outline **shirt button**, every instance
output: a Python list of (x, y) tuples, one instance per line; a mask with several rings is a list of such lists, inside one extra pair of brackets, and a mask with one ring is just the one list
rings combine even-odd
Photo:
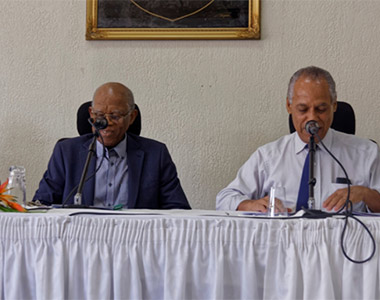
[(112, 185), (112, 183), (109, 183), (110, 188)]
[(111, 166), (114, 166), (114, 163), (112, 161)]

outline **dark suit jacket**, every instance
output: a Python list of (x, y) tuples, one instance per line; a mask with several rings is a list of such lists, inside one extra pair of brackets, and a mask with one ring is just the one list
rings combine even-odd
[[(171, 209), (175, 208), (190, 209), (189, 204), (183, 191), (177, 176), (176, 168), (165, 145), (156, 141), (131, 134), (127, 134), (127, 151), (128, 170), (129, 174), (128, 179), (128, 208), (165, 209)], [(61, 204), (67, 198), (70, 193), (79, 183), (86, 160), (89, 146), (93, 137), (92, 133), (74, 138), (66, 139), (58, 142), (55, 146), (52, 156), (49, 161), (48, 168), (39, 184), (39, 188), (36, 192), (33, 200), (39, 200), (45, 204)], [(82, 194), (82, 204), (93, 205), (94, 193), (95, 177), (93, 177), (84, 184)], [(93, 156), (89, 168), (87, 177), (95, 172), (96, 158), (97, 157)], [(73, 203), (73, 196), (77, 192), (75, 191), (68, 201), (64, 204), (69, 204)]]

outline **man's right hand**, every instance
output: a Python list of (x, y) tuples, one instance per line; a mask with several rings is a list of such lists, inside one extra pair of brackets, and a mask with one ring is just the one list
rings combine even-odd
[[(237, 209), (237, 210), (244, 211), (254, 211), (266, 213), (268, 211), (269, 201), (269, 197), (268, 195), (260, 199), (254, 200), (250, 200), (252, 199), (242, 201), (239, 205)], [(284, 207), (282, 203), (282, 202), (277, 199), (276, 198), (275, 205), (275, 212), (284, 211)]]

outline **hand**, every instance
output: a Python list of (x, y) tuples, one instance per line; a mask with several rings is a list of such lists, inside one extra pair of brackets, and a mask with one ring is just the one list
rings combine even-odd
[[(337, 211), (344, 205), (347, 198), (348, 188), (344, 188), (342, 189), (338, 189), (324, 201), (323, 206), (326, 210), (330, 211), (334, 209), (336, 211)], [(367, 197), (367, 195), (370, 190), (369, 188), (361, 186), (351, 186), (350, 189), (350, 200), (351, 200), (353, 204), (361, 201), (365, 201)]]
[[(256, 211), (265, 213), (268, 211), (269, 201), (269, 196), (268, 196), (263, 197), (263, 198), (255, 200), (250, 200), (252, 199), (242, 201), (239, 205), (237, 209), (237, 210), (244, 211)], [(275, 205), (275, 211), (276, 213), (281, 212), (283, 212), (285, 209), (281, 201), (277, 199), (276, 198)]]

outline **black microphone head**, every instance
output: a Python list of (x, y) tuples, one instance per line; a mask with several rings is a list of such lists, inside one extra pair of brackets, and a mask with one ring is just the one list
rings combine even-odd
[(89, 120), (89, 121), (92, 126), (96, 128), (95, 129), (99, 130), (104, 129), (108, 126), (108, 122), (106, 118), (101, 118), (95, 119), (95, 123), (94, 121), (91, 117)]
[(320, 127), (319, 126), (317, 122), (318, 121), (312, 120), (311, 120), (307, 122), (305, 126), (306, 132), (307, 132), (312, 135), (318, 134), (317, 133)]

